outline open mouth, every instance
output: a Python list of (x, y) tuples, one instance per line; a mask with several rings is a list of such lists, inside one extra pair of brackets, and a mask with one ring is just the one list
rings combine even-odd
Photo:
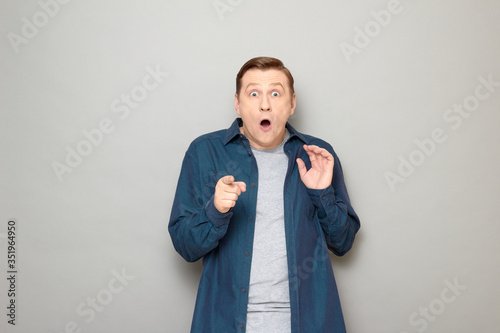
[(261, 128), (265, 131), (270, 129), (271, 125), (271, 124), (270, 120), (266, 119), (263, 119), (260, 123)]

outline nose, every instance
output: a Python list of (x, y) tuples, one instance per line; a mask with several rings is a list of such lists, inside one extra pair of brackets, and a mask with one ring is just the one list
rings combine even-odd
[(260, 106), (260, 110), (263, 111), (270, 111), (271, 109), (268, 98), (266, 95), (264, 95), (261, 100)]

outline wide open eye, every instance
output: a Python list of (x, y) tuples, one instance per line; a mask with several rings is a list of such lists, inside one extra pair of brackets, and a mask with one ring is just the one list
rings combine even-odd
[(276, 91), (273, 91), (272, 94), (273, 97), (279, 97), (280, 95), (280, 93)]
[(252, 91), (250, 94), (250, 96), (255, 97), (259, 96), (257, 95), (259, 94), (255, 91)]

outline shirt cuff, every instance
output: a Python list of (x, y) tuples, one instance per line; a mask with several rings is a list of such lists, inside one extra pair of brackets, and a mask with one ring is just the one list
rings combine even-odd
[(231, 218), (233, 214), (233, 213), (230, 209), (227, 213), (222, 213), (218, 211), (214, 204), (214, 196), (212, 196), (210, 200), (207, 203), (205, 207), (205, 213), (209, 219), (215, 227), (218, 227), (229, 224)]
[(307, 192), (309, 195), (314, 205), (319, 211), (320, 218), (324, 214), (335, 205), (335, 201), (336, 201), (333, 187), (331, 185), (324, 189), (313, 189), (307, 188)]

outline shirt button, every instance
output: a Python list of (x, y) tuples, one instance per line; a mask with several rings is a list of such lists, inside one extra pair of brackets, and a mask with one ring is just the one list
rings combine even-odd
[(249, 256), (249, 252), (245, 252), (245, 256), (249, 257), (247, 256)]
[(249, 216), (249, 220), (252, 221), (253, 221), (254, 217), (253, 216)]
[(251, 187), (254, 188), (255, 188), (256, 184), (255, 183), (251, 183)]
[(244, 293), (246, 292), (246, 288), (242, 288), (241, 290), (243, 294)]
[(239, 327), (242, 328), (245, 326), (242, 324), (240, 324)]
[(322, 195), (322, 200), (326, 200), (326, 195), (324, 195), (323, 197)]

